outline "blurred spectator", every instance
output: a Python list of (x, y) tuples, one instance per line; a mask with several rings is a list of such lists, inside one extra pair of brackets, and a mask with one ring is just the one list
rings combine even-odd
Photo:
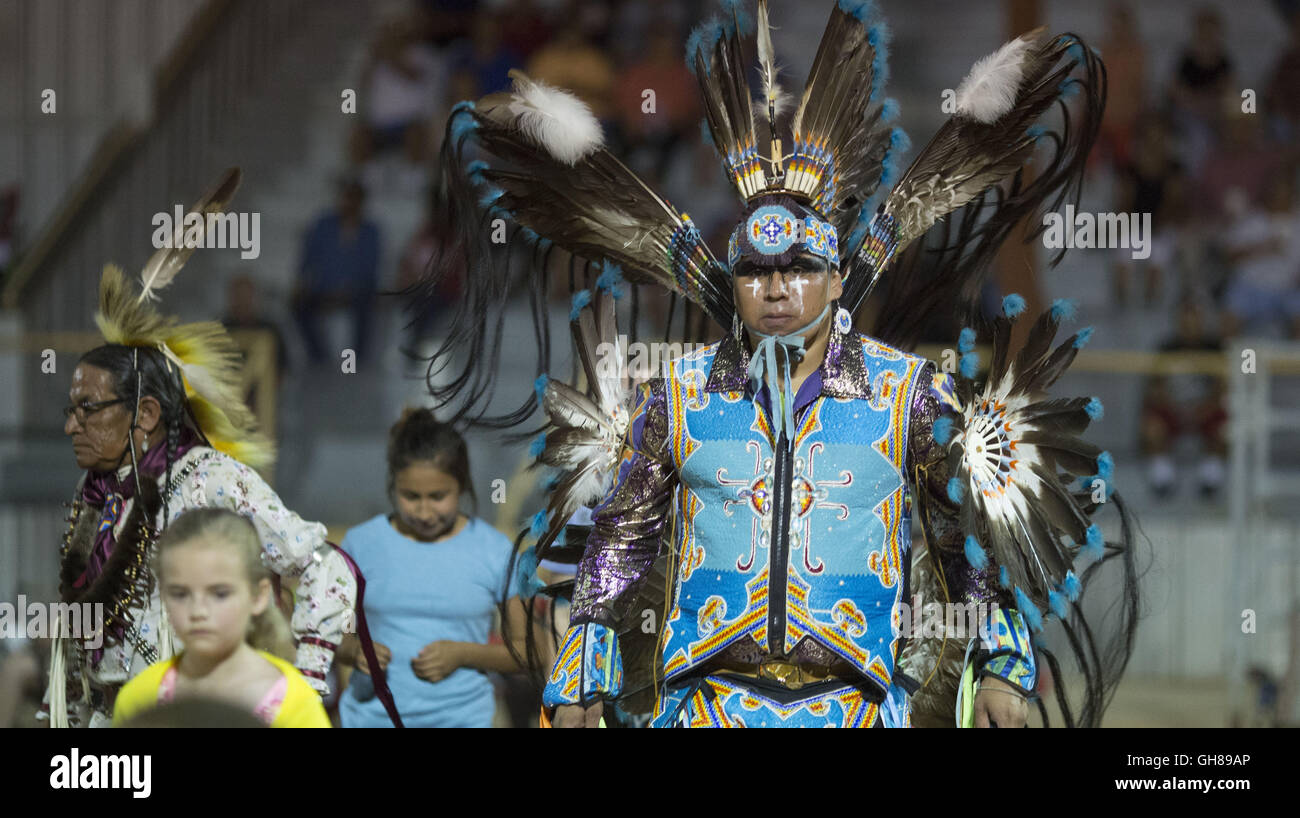
[(1201, 223), (1211, 229), (1221, 229), (1224, 218), (1231, 216), (1226, 207), (1231, 191), (1237, 189), (1243, 192), (1247, 203), (1252, 206), (1262, 202), (1268, 185), (1281, 169), (1285, 154), (1267, 139), (1260, 116), (1241, 112), (1239, 98), (1230, 94), (1223, 98), (1223, 114), (1219, 127), (1221, 137), (1217, 146), (1202, 164), (1195, 200)]
[(1224, 95), (1233, 88), (1233, 64), (1225, 47), (1221, 17), (1213, 7), (1205, 6), (1196, 12), (1193, 23), (1193, 40), (1183, 50), (1179, 59), (1172, 89), (1177, 128), (1183, 139), (1183, 158), (1192, 173), (1196, 173), (1214, 141), (1214, 126), (1219, 114)]
[[(231, 279), (228, 285), (226, 310), (222, 322), (228, 330), (238, 330), (266, 331), (272, 335), (277, 385), (282, 382), (288, 367), (288, 356), (282, 333), (277, 325), (266, 317), (259, 304), (255, 282), (249, 275), (240, 274)], [(249, 386), (245, 401), (256, 413), (258, 405), (257, 383), (255, 379)], [(246, 359), (250, 350), (237, 333), (233, 339), (239, 343)]]
[(322, 314), (335, 309), (346, 308), (352, 313), (354, 325), (354, 350), (358, 359), (364, 358), (378, 287), (378, 267), (380, 251), (380, 232), (378, 226), (362, 214), (366, 191), (358, 181), (349, 178), (340, 185), (338, 204), (317, 218), (305, 234), (298, 280), (293, 301), (295, 314), (313, 363), (324, 362), (326, 355), (319, 324)]
[[(1140, 264), (1145, 276), (1145, 300), (1148, 308), (1155, 303), (1164, 272), (1174, 259), (1177, 236), (1183, 220), (1187, 183), (1181, 164), (1173, 154), (1173, 146), (1165, 123), (1158, 115), (1148, 114), (1139, 119), (1131, 159), (1117, 164), (1115, 212), (1122, 213), (1152, 214), (1151, 256)], [(1127, 303), (1132, 253), (1128, 248), (1115, 251), (1114, 283), (1116, 302), (1121, 306)]]
[[(1203, 496), (1211, 496), (1219, 490), (1225, 477), (1226, 436), (1225, 384), (1222, 377), (1199, 379), (1199, 383), (1174, 383), (1167, 375), (1159, 374), (1149, 378), (1144, 391), (1140, 425), (1140, 448), (1147, 461), (1149, 483), (1157, 497), (1164, 498), (1173, 493), (1178, 474), (1174, 457), (1177, 440), (1185, 435), (1195, 435), (1201, 443), (1201, 461), (1196, 475)], [(1186, 294), (1179, 306), (1175, 334), (1159, 346), (1160, 351), (1222, 351), (1222, 340), (1205, 327), (1205, 312), (1198, 299)]]
[(470, 96), (474, 98), (498, 91), (507, 90), (512, 86), (507, 72), (521, 64), (514, 51), (503, 42), (502, 19), (489, 13), (479, 13), (474, 20), (472, 39), (452, 62), (453, 70), (468, 73), (473, 76), (476, 88)]
[(511, 0), (501, 12), (501, 35), (503, 44), (507, 50), (517, 56), (519, 60), (526, 61), (543, 45), (552, 37), (552, 28), (547, 19), (537, 7), (535, 0)]
[[(673, 29), (659, 29), (651, 35), (643, 57), (620, 71), (614, 89), (615, 113), (624, 144), (629, 147), (643, 146), (652, 152), (651, 181), (656, 182), (663, 178), (673, 154), (685, 139), (695, 135), (699, 113), (697, 83), (678, 53), (679, 36)], [(654, 111), (646, 111), (646, 90), (654, 91)]]
[(0, 649), (0, 729), (6, 728), (36, 726), (34, 714), (40, 706), (42, 693), (45, 687), (42, 668), (48, 663), (48, 650), (42, 651), (37, 642), (27, 640), (24, 636), (8, 639), (8, 653)]
[(1246, 716), (1246, 723), (1233, 725), (1257, 728), (1275, 728), (1283, 726), (1281, 712), (1279, 706), (1279, 683), (1273, 674), (1263, 667), (1256, 665), (1251, 667), (1247, 674), (1248, 683), (1251, 694), (1251, 704)]
[(362, 162), (379, 153), (400, 148), (413, 163), (427, 157), (429, 123), (432, 116), (443, 107), (446, 78), (445, 61), (423, 38), (430, 24), (425, 12), (414, 11), (384, 24), (372, 45), (361, 83), (365, 124), (353, 137), (352, 153), (354, 162)]
[(570, 91), (588, 105), (599, 120), (607, 123), (612, 116), (611, 94), (613, 89), (615, 68), (609, 56), (593, 43), (593, 36), (606, 23), (603, 10), (595, 6), (578, 3), (571, 8), (572, 14), (566, 21), (570, 24), (561, 27), (554, 38), (532, 56), (527, 65), (526, 73), (532, 78)]
[[(419, 303), (421, 310), (412, 320), (409, 328), (408, 348), (417, 349), (420, 342), (429, 336), (438, 318), (448, 306), (455, 305), (461, 296), (465, 272), (463, 254), (442, 251), (451, 239), (450, 226), (446, 219), (437, 218), (433, 206), (433, 198), (430, 194), (430, 207), (426, 208), (424, 219), (415, 233), (408, 240), (400, 258), (397, 288), (421, 299)], [(431, 266), (436, 262), (453, 266), (442, 272), (435, 287), (426, 290), (422, 282), (432, 275)]]
[(1289, 142), (1294, 146), (1300, 142), (1300, 12), (1294, 12), (1290, 19), (1288, 46), (1274, 65), (1261, 105), (1261, 110), (1271, 117), (1276, 130), (1275, 135), (1279, 140)]
[(1225, 233), (1223, 243), (1233, 273), (1225, 297), (1225, 332), (1230, 338), (1242, 333), (1254, 334), (1279, 320), (1292, 337), (1300, 339), (1300, 211), (1296, 208), (1294, 192), (1294, 172), (1289, 171), (1273, 175), (1264, 207), (1248, 206)]
[(1100, 48), (1108, 75), (1108, 93), (1098, 147), (1114, 166), (1119, 167), (1128, 164), (1136, 125), (1145, 103), (1146, 52), (1137, 28), (1137, 21), (1128, 2), (1115, 2), (1109, 4), (1107, 18), (1107, 35)]
[(12, 185), (0, 191), (0, 275), (7, 269), (14, 256), (16, 232), (17, 212), (19, 197), (19, 191), (17, 185)]
[(477, 0), (418, 0), (426, 25), (424, 29), (425, 41), (436, 48), (442, 48), (468, 36), (480, 4)]

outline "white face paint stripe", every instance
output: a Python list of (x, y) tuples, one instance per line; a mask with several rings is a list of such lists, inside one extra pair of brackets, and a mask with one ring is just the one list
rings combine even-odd
[(753, 291), (753, 296), (758, 298), (758, 293), (761, 286), (761, 282), (756, 278), (748, 285)]

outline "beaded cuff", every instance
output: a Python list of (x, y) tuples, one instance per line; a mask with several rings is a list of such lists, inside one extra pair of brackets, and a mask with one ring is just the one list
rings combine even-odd
[(600, 624), (588, 623), (571, 627), (567, 633), (543, 694), (543, 704), (548, 707), (581, 703), (597, 698), (614, 698), (621, 692), (622, 678), (622, 662), (615, 631)]
[(980, 676), (996, 676), (1017, 686), (1028, 695), (1033, 693), (1038, 678), (1028, 630), (1021, 615), (1015, 610), (998, 607), (991, 611), (989, 627), (981, 636), (982, 649), (976, 664)]

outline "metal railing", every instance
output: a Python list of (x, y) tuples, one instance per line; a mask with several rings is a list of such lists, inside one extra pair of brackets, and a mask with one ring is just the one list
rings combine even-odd
[[(1294, 373), (1300, 365), (1300, 343), (1262, 342), (1238, 342), (1227, 362), (1231, 444), (1229, 512), (1233, 557), (1230, 568), (1230, 607), (1228, 624), (1230, 682), (1236, 699), (1252, 664), (1275, 665), (1273, 654), (1280, 651), (1287, 661), (1279, 697), (1279, 713), (1293, 717), (1300, 689), (1300, 528), (1292, 528), (1290, 535), (1279, 538), (1271, 535), (1280, 517), (1293, 515), (1294, 503), (1300, 499), (1300, 475), (1277, 469), (1270, 456), (1278, 435), (1300, 433), (1300, 408), (1274, 405), (1277, 375)], [(1252, 632), (1242, 625), (1248, 610), (1255, 615)], [(1281, 599), (1269, 599), (1277, 591)]]

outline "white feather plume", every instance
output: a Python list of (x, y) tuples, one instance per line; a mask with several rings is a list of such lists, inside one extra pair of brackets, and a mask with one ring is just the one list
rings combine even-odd
[(1037, 32), (1031, 32), (1004, 45), (997, 51), (977, 61), (956, 91), (956, 113), (986, 124), (993, 123), (1013, 107), (1023, 76), (1023, 67), (1029, 52), (1037, 39)]
[(760, 109), (766, 112), (770, 103), (775, 107), (775, 116), (780, 116), (788, 101), (783, 95), (782, 90), (776, 82), (777, 69), (772, 41), (766, 0), (760, 0), (757, 15), (757, 49), (763, 87), (763, 98)]
[(602, 146), (603, 137), (599, 123), (588, 107), (571, 93), (530, 79), (520, 71), (510, 70), (510, 76), (514, 79), (515, 93), (509, 109), (522, 133), (558, 161), (572, 166)]

